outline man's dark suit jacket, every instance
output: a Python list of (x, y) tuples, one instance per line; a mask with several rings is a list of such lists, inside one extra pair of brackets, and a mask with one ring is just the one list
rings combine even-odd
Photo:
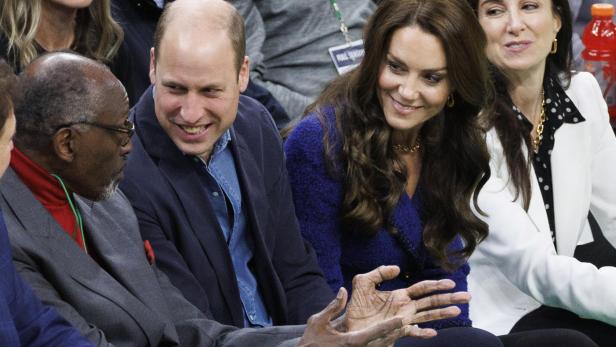
[[(157, 264), (188, 299), (208, 316), (224, 324), (243, 326), (243, 309), (231, 259), (230, 253), (208, 198), (202, 191), (199, 175), (192, 162), (193, 157), (183, 155), (160, 126), (155, 116), (152, 88), (149, 88), (130, 113), (136, 124), (136, 135), (133, 139), (134, 148), (129, 158), (121, 186), (136, 211), (143, 239), (150, 241), (154, 249)], [(266, 307), (275, 325), (305, 323), (308, 317), (324, 308), (333, 296), (318, 266), (313, 249), (302, 239), (295, 214), (283, 156), (281, 140), (267, 110), (253, 99), (241, 95), (237, 117), (231, 129), (231, 146), (247, 212), (248, 233), (254, 246), (254, 257), (251, 265)]]

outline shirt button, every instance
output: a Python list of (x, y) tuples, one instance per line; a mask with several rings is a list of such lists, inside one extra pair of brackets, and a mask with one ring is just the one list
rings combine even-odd
[(220, 194), (216, 191), (215, 190), (212, 194), (214, 195), (212, 196), (218, 197), (219, 195)]

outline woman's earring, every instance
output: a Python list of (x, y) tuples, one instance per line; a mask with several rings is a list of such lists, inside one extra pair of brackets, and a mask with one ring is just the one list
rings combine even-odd
[(557, 51), (558, 46), (557, 41), (557, 39), (555, 38), (552, 43), (551, 51), (550, 52), (551, 54), (555, 54)]
[(453, 95), (454, 94), (449, 94), (447, 98), (447, 99), (446, 103), (447, 107), (452, 108), (454, 106), (455, 102)]

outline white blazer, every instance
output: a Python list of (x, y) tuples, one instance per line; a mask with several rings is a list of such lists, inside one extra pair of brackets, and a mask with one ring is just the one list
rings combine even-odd
[(478, 216), (490, 226), (489, 234), (470, 258), (469, 290), (473, 297), (470, 307), (470, 313), (474, 326), (499, 334), (507, 334), (519, 319), (542, 304), (566, 309), (586, 318), (592, 318), (616, 326), (616, 267), (596, 268), (593, 264), (580, 262), (573, 257), (574, 251), (583, 234), (591, 234), (587, 219), (588, 211), (592, 211), (606, 238), (612, 245), (616, 245), (616, 138), (609, 124), (607, 108), (596, 80), (590, 73), (582, 72), (574, 75), (566, 92), (587, 121), (575, 124), (564, 123), (555, 133), (555, 145), (551, 155), (557, 254), (551, 239), (547, 215), (534, 170), (531, 174), (532, 195), (528, 212), (523, 209), (521, 196), (514, 200), (514, 192), (501, 144), (494, 129), (488, 132), (486, 140), (491, 155), (490, 166), (493, 174), (479, 194), (478, 203), (485, 216), (475, 211)]

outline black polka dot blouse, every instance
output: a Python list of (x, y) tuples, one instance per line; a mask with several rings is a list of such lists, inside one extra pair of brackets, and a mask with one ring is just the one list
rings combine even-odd
[[(575, 124), (585, 121), (579, 111), (566, 94), (555, 76), (547, 74), (544, 82), (545, 114), (545, 120), (542, 139), (537, 153), (530, 153), (531, 159), (536, 176), (537, 182), (541, 192), (548, 218), (552, 239), (556, 247), (554, 213), (554, 202), (552, 184), (551, 154), (555, 144), (555, 135), (558, 129), (565, 123)], [(516, 106), (512, 104), (512, 108), (517, 117), (523, 124), (526, 129), (528, 134), (532, 131), (533, 125), (522, 113)]]

